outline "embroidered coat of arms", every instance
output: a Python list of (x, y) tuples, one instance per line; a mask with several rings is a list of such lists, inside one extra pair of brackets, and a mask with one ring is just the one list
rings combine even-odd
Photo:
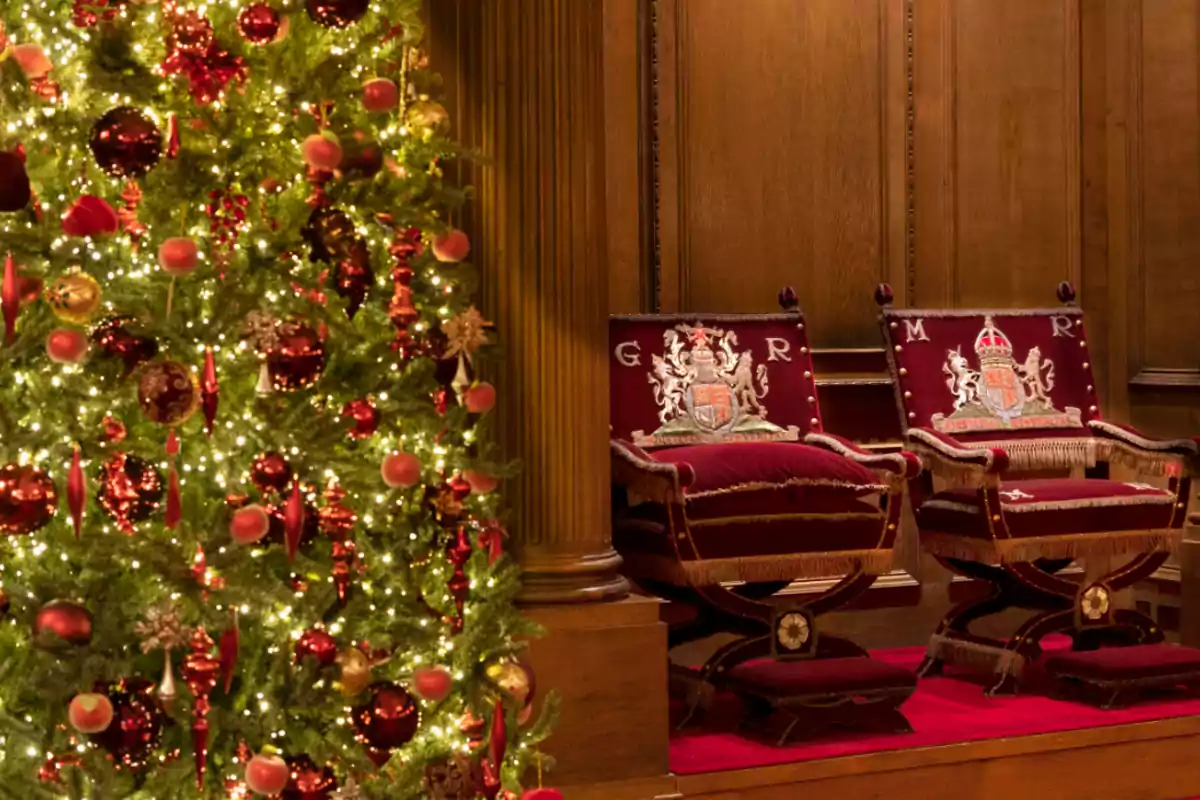
[(1081, 411), (1075, 408), (1055, 409), (1050, 396), (1055, 384), (1054, 361), (1043, 359), (1038, 346), (1031, 347), (1020, 364), (1014, 357), (1014, 348), (1010, 339), (996, 327), (993, 317), (988, 316), (973, 346), (980, 368), (974, 369), (960, 347), (948, 352), (942, 371), (946, 377), (946, 386), (954, 397), (954, 411), (950, 414), (933, 414), (931, 421), (934, 429), (951, 433), (1008, 429), (1068, 428), (1081, 426)]
[(664, 333), (664, 355), (652, 355), (652, 368), (648, 376), (659, 411), (660, 427), (648, 436), (641, 431), (634, 432), (634, 442), (640, 446), (746, 440), (799, 440), (799, 431), (796, 427), (783, 428), (767, 421), (767, 410), (763, 403), (770, 390), (766, 364), (755, 365), (750, 350), (738, 352), (737, 332), (697, 325), (680, 324)]

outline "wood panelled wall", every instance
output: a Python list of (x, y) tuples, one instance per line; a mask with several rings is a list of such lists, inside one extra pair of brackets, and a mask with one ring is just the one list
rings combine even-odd
[(862, 359), (879, 344), (871, 293), (876, 282), (891, 282), (900, 305), (1004, 306), (1052, 304), (1058, 280), (1074, 281), (1086, 311), (1108, 414), (1161, 434), (1200, 432), (1200, 53), (1197, 36), (1200, 0), (738, 0), (605, 0), (611, 311), (768, 311), (784, 283), (798, 287), (815, 346)]

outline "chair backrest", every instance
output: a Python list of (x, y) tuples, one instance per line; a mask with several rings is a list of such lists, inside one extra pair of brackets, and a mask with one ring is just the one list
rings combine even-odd
[(822, 430), (812, 360), (802, 314), (796, 308), (787, 313), (754, 315), (692, 314), (618, 316), (610, 317), (610, 388), (612, 436), (648, 448), (704, 443), (750, 441), (799, 441), (808, 433)]
[[(967, 442), (1090, 436), (1086, 423), (1100, 416), (1081, 308), (1069, 305), (1053, 309), (961, 310), (897, 309), (886, 305), (890, 297), (883, 288), (877, 295), (884, 307), (880, 318), (903, 427), (928, 427)], [(1065, 304), (1074, 301), (1074, 290), (1064, 284), (1058, 292)]]

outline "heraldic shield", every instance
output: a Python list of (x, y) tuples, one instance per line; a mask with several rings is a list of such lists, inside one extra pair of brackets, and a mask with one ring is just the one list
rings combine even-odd
[[(1025, 665), (1042, 654), (1038, 642), (1049, 633), (1067, 633), (1080, 653), (1104, 646), (1159, 648), (1163, 633), (1147, 616), (1109, 601), (1115, 592), (1149, 576), (1165, 562), (1181, 538), (1197, 444), (1192, 440), (1159, 441), (1101, 419), (1081, 309), (1075, 306), (1073, 287), (1060, 285), (1061, 308), (996, 310), (895, 309), (890, 306), (890, 290), (880, 287), (875, 296), (883, 307), (881, 321), (906, 440), (927, 468), (909, 487), (922, 547), (954, 573), (993, 584), (986, 599), (964, 603), (949, 612), (932, 639), (921, 674), (935, 674), (946, 662), (992, 670), (991, 694), (1016, 691)], [(1008, 636), (989, 639), (969, 629), (973, 622), (1015, 607), (1038, 611)], [(1115, 559), (1112, 572), (1081, 584), (1056, 574), (1089, 555)], [(1154, 649), (1130, 658), (1179, 679), (1170, 653), (1165, 668)], [(1113, 461), (1161, 481), (1111, 480), (1107, 468)], [(1065, 676), (1077, 661), (1071, 655), (1062, 669)]]
[[(840, 708), (852, 689), (842, 679), (867, 674), (874, 682), (869, 702), (845, 706), (879, 715), (899, 730), (908, 727), (896, 710), (916, 683), (911, 672), (877, 662), (850, 640), (822, 633), (820, 616), (853, 600), (891, 567), (904, 481), (919, 465), (910, 453), (872, 454), (822, 431), (816, 381), (802, 317), (790, 296), (789, 313), (770, 315), (645, 315), (610, 319), (611, 431), (614, 545), (622, 557), (624, 573), (645, 591), (695, 608), (694, 619), (671, 627), (671, 646), (725, 632), (736, 635), (699, 669), (672, 667), (673, 686), (691, 700), (690, 712), (699, 711), (700, 688), (718, 685), (753, 700), (747, 709), (781, 708), (811, 702), (812, 696), (794, 691), (796, 672), (821, 662), (819, 684), (830, 684), (821, 708)], [(829, 589), (810, 595), (772, 597), (799, 578), (840, 577)], [(827, 662), (838, 658), (851, 662), (845, 669), (831, 668)], [(804, 708), (805, 718), (820, 718), (826, 711)]]

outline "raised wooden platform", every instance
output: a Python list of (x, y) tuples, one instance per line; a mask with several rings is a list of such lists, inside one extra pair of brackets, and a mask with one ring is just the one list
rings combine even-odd
[(566, 800), (793, 800), (798, 797), (881, 798), (888, 800), (1010, 800), (1050, 798), (1057, 800), (1181, 800), (1200, 796), (1200, 771), (1193, 766), (1200, 749), (1200, 715), (1133, 724), (868, 754), (735, 771), (563, 788)]

